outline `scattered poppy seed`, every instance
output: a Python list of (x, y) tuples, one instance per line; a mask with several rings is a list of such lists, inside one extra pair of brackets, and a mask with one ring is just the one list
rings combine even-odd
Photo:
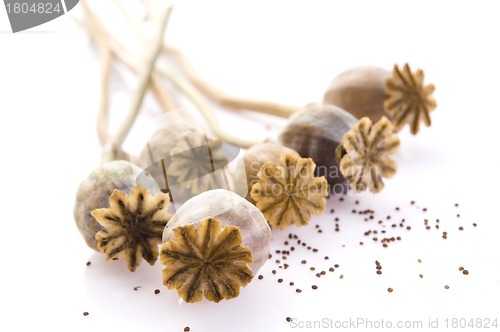
[(460, 216), (460, 214), (455, 215), (459, 218)]
[(262, 280), (264, 278), (263, 275), (259, 275), (258, 278), (260, 280)]
[(463, 265), (462, 267), (461, 265), (459, 268), (459, 271), (463, 271), (464, 269)]
[(282, 280), (281, 278), (277, 280), (279, 282), (277, 283), (282, 283), (283, 282), (283, 278)]
[(389, 293), (392, 293), (393, 291), (393, 289), (389, 287), (388, 289), (387, 289)]
[(318, 252), (318, 249), (314, 248), (311, 250), (314, 252)]
[(312, 271), (315, 271), (315, 267), (310, 267), (311, 272)]
[(188, 326), (184, 328), (184, 332), (189, 332), (190, 330), (190, 326), (189, 328)]
[(427, 212), (427, 208), (423, 208), (422, 210), (423, 212)]
[(329, 272), (333, 272), (336, 270), (332, 267), (330, 267), (329, 270)]
[(420, 259), (418, 259), (418, 263), (422, 263), (422, 260)]
[(419, 274), (419, 277), (422, 278), (423, 278), (423, 274)]
[(468, 270), (463, 270), (463, 272), (461, 272), (465, 275), (468, 275), (469, 274)]
[(449, 285), (445, 285), (444, 287), (445, 289), (449, 289), (450, 288)]
[(276, 274), (276, 270), (272, 270), (272, 273), (273, 275)]
[(286, 321), (289, 322), (291, 322), (291, 318), (290, 317), (286, 317)]
[(86, 266), (90, 266), (91, 265), (91, 261), (87, 261)]
[(89, 314), (89, 312), (85, 311), (83, 312), (83, 316), (88, 316)]
[(301, 263), (301, 264), (305, 264), (308, 262), (306, 260), (302, 260)]
[(133, 290), (136, 291), (140, 288), (142, 287), (140, 286), (135, 286), (134, 285)]
[(339, 268), (339, 264), (335, 264), (334, 266), (335, 268)]
[(296, 293), (300, 293), (303, 291), (300, 289), (296, 289)]
[(380, 274), (381, 276), (382, 272), (381, 270), (377, 270), (376, 272), (379, 276)]
[(458, 228), (460, 231), (463, 231), (464, 228), (461, 226)]
[(477, 227), (477, 224), (475, 223), (471, 224), (475, 227)]
[(327, 256), (325, 256), (324, 259), (327, 260), (330, 258)]
[(318, 286), (314, 285), (312, 285), (312, 289), (314, 290), (318, 289)]
[(290, 286), (294, 286), (294, 282), (290, 282), (289, 284)]
[(160, 292), (160, 290), (159, 289), (155, 289), (154, 292), (154, 294), (159, 294)]
[(338, 277), (341, 279), (345, 278), (344, 277), (344, 275), (342, 274)]

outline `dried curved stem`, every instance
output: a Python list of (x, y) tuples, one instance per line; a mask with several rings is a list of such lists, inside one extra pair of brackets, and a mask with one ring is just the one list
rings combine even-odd
[[(201, 94), (186, 80), (180, 76), (169, 70), (160, 64), (156, 64), (156, 71), (162, 76), (167, 79), (183, 93), (186, 97), (190, 99), (207, 121), (210, 127), (219, 138), (244, 148), (248, 148), (258, 142), (256, 142), (242, 139), (228, 133), (221, 126), (217, 120), (212, 110)], [(122, 13), (134, 31), (140, 42), (140, 43), (144, 43), (144, 39), (135, 20), (130, 15), (121, 1), (115, 0), (114, 2)], [(121, 56), (127, 57), (127, 61), (131, 66), (136, 60), (129, 56), (123, 46), (119, 46), (120, 50), (118, 53)], [(118, 47), (118, 43), (114, 40), (113, 46)]]
[[(87, 4), (86, 0), (82, 0), (81, 3), (87, 17), (85, 21), (77, 21), (77, 23), (85, 27), (87, 30), (98, 43), (104, 52), (111, 52), (116, 58), (120, 58), (125, 65), (131, 70), (137, 74), (141, 72), (141, 66), (137, 65), (131, 65), (131, 61), (123, 61), (122, 54), (126, 53), (126, 49), (116, 40), (114, 39), (104, 27), (99, 19), (92, 11)], [(178, 108), (156, 73), (151, 74), (151, 89), (161, 108), (166, 112)], [(100, 109), (98, 117), (97, 128), (98, 134), (102, 145), (105, 145), (109, 140), (111, 136), (108, 130), (108, 105), (107, 95), (101, 95)], [(102, 86), (104, 85), (105, 77), (105, 73), (103, 73)]]
[(121, 147), (126, 137), (130, 131), (138, 115), (146, 92), (158, 57), (162, 49), (165, 29), (169, 19), (173, 7), (169, 7), (161, 14), (152, 50), (148, 56), (144, 70), (140, 76), (139, 85), (134, 96), (134, 98), (131, 109), (126, 119), (122, 124), (118, 131), (112, 139), (109, 145), (116, 147)]
[(105, 145), (110, 139), (110, 135), (108, 131), (109, 109), (108, 101), (109, 87), (109, 80), (112, 67), (113, 55), (111, 51), (107, 48), (102, 50), (103, 66), (103, 70), (101, 80), (101, 87), (100, 96), (99, 111), (97, 121), (97, 129), (98, 135), (101, 145)]
[(299, 110), (299, 108), (265, 101), (248, 99), (231, 96), (215, 88), (198, 75), (188, 58), (178, 49), (164, 44), (163, 53), (168, 56), (169, 55), (175, 58), (182, 68), (191, 83), (201, 92), (207, 97), (211, 99), (215, 102), (224, 107), (242, 110), (252, 110), (280, 117), (288, 118), (292, 114)]

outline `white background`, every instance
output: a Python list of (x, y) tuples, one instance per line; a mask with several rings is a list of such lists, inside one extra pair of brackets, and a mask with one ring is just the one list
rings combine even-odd
[[(498, 6), (495, 1), (177, 1), (167, 32), (167, 40), (185, 52), (203, 77), (227, 93), (296, 105), (319, 101), (333, 76), (355, 65), (375, 65), (391, 69), (394, 64), (410, 63), (413, 68), (424, 68), (427, 82), (435, 83), (438, 106), (431, 128), (423, 128), (418, 136), (411, 136), (406, 128), (402, 131), (398, 173), (380, 194), (346, 198), (344, 202), (331, 198), (325, 215), (313, 219), (310, 227), (274, 233), (273, 250), (281, 249), (290, 231), (320, 250), (314, 254), (301, 247), (290, 258), (290, 269), (272, 276), (278, 254), (262, 268), (263, 280), (255, 280), (234, 300), (221, 303), (180, 304), (175, 294), (161, 285), (161, 266), (141, 266), (136, 273), (129, 273), (122, 262), (105, 262), (103, 256), (86, 247), (75, 226), (72, 214), (74, 194), (79, 183), (99, 164), (100, 150), (95, 130), (99, 93), (100, 59), (85, 33), (69, 18), (81, 15), (78, 5), (70, 14), (23, 33), (12, 34), (3, 6), (0, 10), (0, 146), (1, 158), (0, 277), (0, 330), (60, 330), (181, 331), (187, 325), (194, 331), (283, 331), (296, 330), (284, 319), (289, 316), (301, 321), (327, 319), (342, 320), (365, 318), (375, 321), (423, 320), (425, 327), (429, 319), (439, 319), (440, 327), (451, 318), (500, 318), (500, 267), (498, 199), (498, 128), (500, 64)], [(246, 113), (235, 116), (218, 109), (219, 119), (233, 134), (260, 140), (276, 133), (286, 122)], [(404, 218), (413, 231), (391, 230), (387, 221), (387, 232), (403, 240), (386, 248), (362, 234), (390, 215), (396, 220)], [(114, 85), (113, 119), (119, 119), (129, 105), (134, 81), (123, 79)], [(368, 224), (351, 209), (375, 209), (376, 220)], [(338, 262), (340, 268), (317, 280), (314, 274)], [(148, 139), (137, 125), (126, 144), (133, 150), (132, 136)], [(340, 217), (341, 232), (334, 232), (333, 217)], [(106, 23), (112, 27), (119, 12), (106, 16)], [(383, 275), (375, 275), (375, 260), (382, 262)], [(461, 265), (471, 273), (465, 277), (458, 270)], [(432, 230), (425, 230), (423, 219), (429, 219)], [(155, 105), (150, 103), (147, 115), (156, 113)], [(441, 230), (434, 229), (436, 217), (440, 219)], [(321, 225), (323, 234), (316, 233), (315, 224)], [(441, 232), (447, 230), (448, 240), (441, 239)], [(304, 266), (299, 263), (303, 258), (311, 262)], [(318, 271), (310, 272), (308, 266), (315, 265)], [(300, 294), (293, 292), (298, 286), (304, 291)], [(270, 123), (272, 131), (263, 130)], [(287, 285), (293, 280), (297, 287)]]

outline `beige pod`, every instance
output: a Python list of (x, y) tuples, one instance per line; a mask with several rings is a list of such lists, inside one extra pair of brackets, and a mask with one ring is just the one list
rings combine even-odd
[(150, 194), (154, 195), (161, 192), (155, 180), (136, 165), (130, 162), (121, 160), (106, 163), (93, 170), (85, 180), (81, 182), (77, 190), (74, 208), (74, 218), (78, 229), (89, 247), (95, 250), (99, 251), (95, 237), (98, 232), (103, 228), (90, 213), (96, 209), (109, 207), (109, 198), (115, 189), (122, 191), (126, 194), (130, 194), (134, 190), (137, 185), (137, 180), (140, 175), (141, 185), (148, 190)]
[(172, 217), (163, 233), (163, 244), (160, 251), (160, 261), (165, 267), (163, 271), (163, 283), (169, 289), (175, 289), (183, 300), (188, 303), (201, 301), (203, 297), (214, 302), (237, 297), (242, 286), (246, 286), (268, 258), (270, 252), (271, 230), (262, 213), (253, 205), (245, 199), (230, 191), (222, 189), (217, 189), (205, 192), (190, 199), (181, 206)]
[(253, 185), (259, 181), (257, 175), (262, 166), (268, 162), (273, 162), (277, 164), (283, 154), (288, 154), (298, 158), (301, 156), (294, 150), (277, 143), (267, 142), (262, 142), (254, 145), (242, 153), (241, 157), (234, 165), (231, 169), (232, 178), (240, 192), (246, 192), (247, 194), (246, 198), (251, 202), (254, 203), (256, 202), (251, 198), (250, 193)]
[(369, 117), (375, 123), (383, 116), (388, 116), (385, 111), (384, 102), (387, 97), (384, 86), (386, 79), (390, 78), (391, 74), (387, 69), (371, 66), (360, 66), (352, 68), (341, 73), (333, 79), (330, 85), (324, 95), (324, 103), (327, 104), (335, 105), (349, 112), (358, 118)]
[(74, 210), (74, 217), (77, 226), (89, 247), (105, 254), (108, 260), (121, 260), (126, 263), (130, 271), (135, 271), (143, 259), (153, 266), (158, 256), (158, 247), (161, 242), (162, 231), (170, 218), (168, 211), (169, 201), (169, 194), (164, 194), (150, 175), (137, 166), (127, 161), (113, 161), (104, 164), (93, 171), (78, 187)]
[(325, 176), (330, 187), (330, 192), (335, 193), (345, 193), (348, 189), (348, 185), (339, 168), (339, 163), (336, 157), (336, 150), (345, 133), (351, 129), (358, 121), (353, 115), (338, 107), (333, 105), (311, 105), (294, 114), (289, 118), (288, 123), (280, 133), (279, 139), (282, 144), (295, 150), (304, 158), (311, 158), (316, 165), (315, 176)]

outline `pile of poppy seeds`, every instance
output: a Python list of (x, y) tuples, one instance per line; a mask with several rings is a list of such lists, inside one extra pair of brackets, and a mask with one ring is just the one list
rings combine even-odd
[[(415, 200), (411, 200), (404, 204), (397, 205), (393, 207), (394, 214), (379, 216), (375, 210), (362, 207), (359, 198), (352, 202), (347, 202), (351, 197), (344, 195), (342, 196), (330, 196), (328, 200), (336, 200), (335, 207), (342, 207), (342, 204), (354, 206), (354, 208), (347, 210), (343, 207), (338, 214), (334, 208), (329, 209), (330, 219), (333, 223), (333, 227), (327, 221), (314, 226), (318, 236), (328, 236), (333, 232), (341, 232), (341, 214), (344, 222), (348, 223), (363, 222), (366, 226), (364, 232), (359, 235), (359, 240), (354, 244), (366, 247), (366, 243), (371, 242), (388, 249), (402, 240), (406, 232), (409, 236), (411, 231), (421, 227), (429, 232), (429, 236), (441, 236), (445, 241), (448, 237), (448, 231), (440, 231), (440, 219), (431, 219), (429, 209), (418, 205)], [(294, 228), (295, 232), (289, 232), (287, 240), (279, 245), (273, 242), (273, 252), (269, 256), (269, 262), (277, 266), (271, 270), (271, 275), (259, 274), (257, 280), (264, 280), (270, 279), (279, 284), (288, 285), (292, 292), (300, 294), (306, 289), (314, 291), (320, 289), (315, 281), (319, 278), (328, 277), (341, 268), (339, 264), (333, 262), (331, 253), (325, 255), (326, 251), (333, 248), (317, 248), (314, 244), (299, 237), (300, 229)], [(293, 265), (293, 261), (297, 262), (294, 267), (298, 265), (302, 268), (312, 272), (310, 279), (293, 280), (293, 274), (287, 275), (286, 271)], [(310, 264), (307, 259), (312, 252), (323, 258), (319, 264)], [(456, 228), (460, 231), (464, 231), (466, 227), (460, 220), (460, 212), (453, 217), (457, 220)], [(375, 260), (375, 273), (380, 276), (383, 272), (381, 260)], [(459, 270), (463, 275), (468, 275), (469, 271), (460, 265)], [(404, 209), (408, 209), (412, 212), (405, 218), (402, 214)], [(451, 206), (458, 212), (459, 204), (452, 202)], [(387, 293), (397, 292), (394, 288), (388, 287)], [(338, 274), (338, 279), (344, 279), (344, 274)], [(470, 229), (477, 227), (477, 223), (472, 223)], [(345, 219), (346, 211), (350, 210), (349, 217)], [(342, 247), (350, 246), (353, 244), (345, 243)], [(421, 279), (425, 276), (421, 273), (417, 275)], [(307, 257), (296, 257), (305, 253)], [(444, 285), (444, 289), (449, 289), (450, 285)], [(422, 263), (422, 259), (418, 259), (418, 263)], [(419, 223), (419, 215), (422, 216)], [(298, 283), (303, 287), (297, 287)]]
[[(359, 199), (349, 202), (353, 198), (346, 195), (328, 196), (329, 201), (335, 200), (334, 204), (338, 211), (334, 208), (328, 209), (324, 216), (332, 222), (324, 221), (320, 224), (313, 224), (316, 238), (322, 236), (327, 237), (334, 233), (341, 233), (341, 222), (350, 223), (362, 222), (365, 226), (355, 243), (344, 243), (340, 246), (344, 248), (354, 245), (369, 249), (367, 243), (372, 243), (388, 250), (402, 241), (406, 234), (410, 235), (411, 231), (421, 227), (432, 236), (440, 236), (444, 241), (448, 239), (448, 232), (442, 229), (440, 218), (430, 218), (429, 208), (418, 205), (414, 200), (393, 207), (393, 214), (379, 216), (375, 210), (363, 207)], [(292, 227), (293, 231), (281, 231), (287, 234), (286, 239), (277, 240), (273, 239), (272, 248), (267, 265), (273, 265), (266, 271), (254, 276), (254, 282), (270, 282), (279, 287), (285, 287), (298, 296), (307, 290), (311, 292), (316, 292), (320, 290), (317, 280), (321, 278), (329, 278), (344, 279), (340, 264), (334, 261), (334, 248), (318, 247), (312, 242), (301, 237), (301, 228)], [(463, 231), (470, 230), (479, 226), (476, 222), (471, 223), (469, 228), (460, 218), (459, 203), (451, 203), (451, 207), (457, 211), (450, 224), (455, 224), (456, 229)], [(294, 279), (295, 272), (289, 272), (290, 268), (303, 269), (310, 272), (298, 280)], [(383, 272), (382, 260), (377, 258), (374, 263), (374, 273), (381, 276)], [(463, 266), (459, 266), (457, 271), (465, 276), (469, 275), (469, 271)], [(387, 285), (387, 293), (397, 292), (397, 290)], [(402, 212), (406, 209), (411, 209), (410, 213), (405, 217)], [(152, 295), (159, 295), (160, 289), (153, 289)], [(314, 260), (315, 264), (311, 263), (311, 255), (318, 255)], [(446, 290), (450, 289), (450, 285), (445, 284), (441, 287)], [(134, 286), (132, 290), (137, 291), (142, 286)], [(183, 331), (190, 331), (190, 327), (186, 326)], [(416, 263), (421, 264), (424, 262), (419, 258)], [(424, 275), (420, 273), (418, 277), (423, 280)], [(287, 322), (291, 321), (291, 317), (286, 317)], [(83, 316), (88, 316), (89, 312), (84, 312)], [(85, 264), (90, 267), (91, 262)], [(447, 215), (447, 221), (451, 219)]]

